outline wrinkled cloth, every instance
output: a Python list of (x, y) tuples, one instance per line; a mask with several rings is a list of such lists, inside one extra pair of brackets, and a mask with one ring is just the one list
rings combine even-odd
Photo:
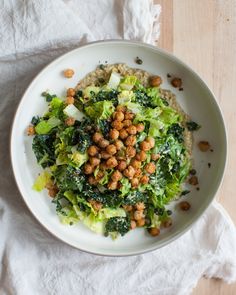
[(63, 294), (104, 295), (109, 294), (182, 295), (189, 294), (201, 276), (221, 278), (230, 283), (236, 279), (236, 230), (228, 215), (218, 203), (214, 202), (190, 231), (164, 248), (142, 255), (122, 258), (102, 257), (81, 252), (65, 244), (53, 237), (34, 219), (25, 205), (16, 187), (11, 168), (8, 146), (11, 125), (16, 107), (25, 89), (35, 75), (48, 63), (58, 56), (80, 45), (91, 41), (103, 39), (132, 39), (154, 44), (158, 38), (160, 29), (158, 19), (160, 12), (160, 5), (154, 5), (148, 0), (44, 0), (11, 0), (2, 2), (0, 13), (0, 66), (1, 70), (0, 89), (0, 165), (1, 169), (0, 180), (0, 291), (1, 295)]

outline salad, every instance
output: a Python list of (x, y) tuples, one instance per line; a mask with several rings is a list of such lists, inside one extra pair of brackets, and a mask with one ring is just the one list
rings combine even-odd
[(47, 92), (42, 93), (48, 105), (47, 111), (41, 116), (36, 116), (32, 118), (31, 124), (28, 128), (28, 134), (33, 135), (32, 146), (37, 162), (43, 169), (33, 185), (33, 190), (40, 191), (46, 188), (55, 206), (55, 210), (63, 224), (72, 225), (81, 222), (93, 231), (114, 238), (122, 236), (137, 227), (143, 227), (153, 236), (159, 235), (161, 227), (168, 227), (172, 225), (171, 212), (166, 206), (185, 192), (183, 186), (191, 168), (191, 133), (186, 126), (192, 125), (188, 117), (181, 109), (170, 91), (165, 91), (160, 88), (162, 80), (159, 76), (151, 76), (144, 71), (131, 69), (126, 66), (125, 70), (119, 70), (119, 65), (107, 65), (86, 76), (74, 89), (69, 87), (65, 100)]

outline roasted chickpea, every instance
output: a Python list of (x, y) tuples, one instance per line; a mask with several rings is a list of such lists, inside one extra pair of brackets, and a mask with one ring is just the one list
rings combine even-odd
[(163, 224), (164, 228), (168, 228), (168, 227), (172, 226), (172, 220), (170, 217), (164, 221)]
[(121, 129), (119, 133), (119, 137), (123, 140), (127, 138), (129, 134), (128, 133), (125, 129)]
[(120, 140), (116, 140), (114, 143), (114, 144), (116, 147), (116, 148), (118, 151), (122, 149), (124, 146), (123, 142)]
[(123, 175), (130, 179), (132, 179), (135, 173), (135, 169), (131, 166), (129, 166), (124, 170), (123, 174), (125, 174)]
[[(96, 175), (95, 179), (97, 180), (101, 180), (104, 176), (104, 172), (101, 170), (100, 169)], [(99, 165), (99, 167), (100, 167), (100, 166)]]
[(109, 153), (105, 151), (101, 151), (101, 153), (100, 154), (102, 159), (108, 159), (111, 157), (111, 153), (110, 155)]
[(157, 161), (160, 157), (160, 154), (153, 154), (152, 153), (151, 158), (153, 161)]
[(184, 211), (188, 211), (191, 207), (190, 203), (186, 201), (183, 201), (179, 203), (179, 205), (180, 209)]
[(135, 135), (137, 132), (137, 130), (136, 126), (132, 125), (131, 125), (126, 129), (129, 134), (131, 135)]
[(128, 127), (132, 125), (132, 121), (130, 120), (124, 120), (123, 122), (123, 126), (126, 127)]
[(113, 113), (113, 119), (119, 121), (123, 121), (125, 116), (123, 112), (121, 111), (117, 111)]
[(200, 141), (198, 144), (199, 149), (203, 152), (205, 152), (209, 150), (210, 149), (210, 145), (208, 141)]
[(145, 161), (147, 159), (147, 155), (146, 152), (142, 151), (141, 151), (136, 155), (136, 159), (139, 161)]
[(105, 148), (109, 145), (109, 141), (105, 139), (101, 139), (101, 141), (100, 139), (98, 143), (99, 147), (104, 148)]
[(151, 148), (150, 143), (146, 141), (144, 141), (140, 143), (140, 149), (144, 151), (149, 151)]
[(113, 168), (117, 166), (118, 164), (118, 163), (115, 157), (110, 157), (112, 158), (109, 158), (106, 162), (107, 167), (109, 168)]
[(74, 104), (74, 97), (70, 96), (67, 96), (66, 99), (65, 103), (69, 105), (70, 104)]
[(95, 168), (91, 165), (87, 163), (86, 163), (84, 167), (84, 172), (85, 174), (89, 174), (93, 173), (94, 169)]
[(119, 184), (115, 181), (109, 181), (108, 186), (107, 184), (108, 189), (112, 190), (116, 190), (118, 185)]
[(143, 211), (137, 210), (134, 212), (134, 218), (136, 221), (141, 219), (144, 218), (144, 214)]
[(89, 161), (92, 166), (96, 166), (100, 164), (100, 159), (95, 157), (91, 157), (90, 156)]
[(136, 125), (136, 128), (137, 132), (143, 132), (145, 128), (144, 124), (140, 123)]
[(129, 145), (126, 149), (126, 155), (128, 158), (132, 158), (135, 157), (136, 153), (136, 149), (134, 147), (130, 146)]
[(110, 138), (113, 140), (114, 140), (118, 139), (119, 135), (119, 131), (115, 129), (111, 129), (109, 133)]
[(142, 168), (141, 167), (141, 162), (135, 159), (132, 159), (131, 163), (129, 164), (136, 169)]
[(33, 134), (34, 136), (36, 132), (35, 131), (35, 127), (31, 125), (29, 127), (28, 125), (27, 131), (27, 135), (32, 136)]
[(136, 144), (137, 140), (136, 141), (136, 136), (132, 135), (128, 136), (128, 137), (125, 142), (125, 145), (128, 146), (134, 146)]
[(136, 221), (138, 227), (143, 227), (145, 224), (145, 218), (141, 218), (141, 219)]
[(142, 171), (139, 167), (137, 170), (136, 168), (136, 171), (134, 175), (134, 177), (140, 178), (142, 175)]
[(178, 88), (182, 86), (182, 80), (179, 78), (173, 78), (171, 81), (172, 86), (176, 88)]
[(134, 114), (130, 112), (126, 112), (124, 116), (125, 120), (132, 120), (134, 118)]
[(67, 70), (63, 70), (65, 71), (63, 72), (65, 77), (68, 78), (72, 78), (74, 74), (74, 70), (72, 69), (65, 69)]
[(114, 171), (111, 177), (112, 180), (117, 182), (121, 180), (122, 178), (123, 177), (121, 172), (117, 170), (115, 171)]
[(143, 184), (147, 184), (149, 181), (149, 177), (146, 175), (142, 176), (140, 179), (140, 183)]
[(135, 229), (136, 227), (136, 222), (133, 220), (131, 220), (130, 226), (131, 230)]
[(126, 111), (126, 107), (122, 105), (118, 105), (116, 108), (117, 113), (119, 111), (120, 111), (124, 113)]
[(132, 205), (123, 205), (124, 210), (128, 212), (132, 211), (133, 208)]
[(75, 119), (72, 117), (68, 117), (67, 119), (66, 117), (65, 124), (68, 126), (73, 126), (75, 122)]
[(116, 120), (114, 121), (113, 121), (111, 125), (112, 125), (113, 128), (119, 131), (123, 128), (123, 123), (120, 121)]
[(144, 210), (145, 208), (145, 204), (142, 202), (140, 202), (135, 205), (135, 206), (137, 210)]
[(106, 163), (106, 162), (101, 162), (99, 166), (99, 168), (103, 171), (109, 168), (107, 166)]
[(67, 89), (67, 96), (73, 96), (71, 97), (75, 96), (75, 92), (74, 88), (71, 88)]
[(110, 154), (111, 155), (113, 155), (117, 152), (116, 147), (114, 144), (111, 144), (106, 147), (106, 152)]
[(131, 179), (130, 183), (131, 182), (132, 189), (133, 188), (137, 188), (139, 185), (139, 179), (138, 178), (135, 178)]
[(99, 211), (102, 207), (102, 203), (99, 202), (91, 199), (90, 198), (89, 202), (92, 206), (94, 209), (94, 210)]
[(160, 233), (160, 229), (155, 227), (151, 228), (149, 228), (148, 231), (150, 234), (150, 235), (154, 236), (158, 236)]
[(197, 185), (199, 183), (198, 180), (197, 176), (193, 175), (195, 176), (191, 176), (188, 181), (189, 183), (189, 184), (193, 185)]
[(99, 132), (96, 132), (94, 133), (92, 138), (95, 143), (97, 143), (101, 140), (103, 139), (103, 135)]
[(98, 148), (95, 146), (93, 145), (89, 147), (87, 153), (88, 151), (88, 155), (92, 156), (92, 157), (96, 155), (97, 155), (98, 151)]
[(161, 77), (159, 76), (152, 76), (151, 78), (150, 76), (150, 81), (149, 82), (151, 87), (159, 87), (161, 85), (162, 81)]
[(146, 173), (153, 174), (155, 172), (156, 168), (155, 164), (152, 162), (149, 163), (145, 165), (145, 170), (148, 172)]
[(48, 195), (53, 198), (56, 196), (59, 190), (56, 188), (50, 188), (48, 191)]
[(155, 145), (155, 139), (151, 137), (147, 137), (146, 140), (150, 145), (150, 146), (152, 149)]
[(122, 160), (121, 160), (118, 165), (117, 168), (119, 171), (122, 171), (126, 169), (127, 165), (126, 161)]
[(89, 176), (88, 180), (89, 184), (93, 185), (97, 185), (98, 183), (98, 182), (95, 178), (94, 176)]

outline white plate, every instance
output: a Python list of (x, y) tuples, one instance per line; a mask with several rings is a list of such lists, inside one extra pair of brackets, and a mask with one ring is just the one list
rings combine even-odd
[[(44, 68), (32, 82), (26, 91), (19, 105), (13, 124), (11, 140), (11, 152), (12, 164), (17, 184), (26, 204), (38, 221), (50, 232), (61, 240), (81, 250), (96, 254), (121, 256), (138, 254), (164, 246), (178, 237), (191, 227), (196, 220), (202, 215), (213, 199), (222, 179), (226, 160), (226, 133), (222, 115), (213, 94), (197, 74), (177, 58), (155, 47), (137, 42), (121, 41), (105, 41), (92, 43), (78, 48), (60, 57)], [(163, 79), (163, 88), (171, 89), (175, 93), (180, 104), (193, 120), (199, 123), (202, 127), (199, 131), (194, 133), (195, 146), (193, 152), (195, 167), (198, 173), (200, 188), (199, 192), (193, 187), (191, 187), (192, 192), (185, 197), (191, 204), (191, 210), (187, 212), (181, 212), (176, 208), (177, 202), (173, 202), (170, 208), (174, 209), (173, 220), (173, 225), (170, 229), (163, 231), (159, 237), (151, 237), (142, 229), (135, 230), (115, 241), (95, 234), (81, 224), (70, 226), (66, 226), (61, 224), (55, 212), (55, 208), (46, 192), (38, 193), (32, 190), (32, 185), (40, 169), (37, 164), (31, 148), (32, 138), (27, 136), (25, 131), (30, 122), (33, 115), (42, 114), (47, 108), (46, 102), (41, 96), (42, 91), (48, 90), (64, 98), (66, 92), (66, 88), (75, 86), (79, 80), (89, 72), (94, 70), (98, 63), (106, 63), (125, 63), (129, 66), (144, 69), (151, 73), (160, 75)], [(179, 91), (173, 88), (167, 80), (167, 72), (182, 78), (184, 91)], [(197, 140), (208, 140), (213, 147), (214, 152), (201, 153), (196, 147)], [(73, 79), (65, 79), (61, 72), (67, 68), (72, 68), (76, 71)], [(143, 61), (143, 65), (137, 65), (134, 60), (138, 55)], [(211, 162), (211, 169), (207, 166)]]

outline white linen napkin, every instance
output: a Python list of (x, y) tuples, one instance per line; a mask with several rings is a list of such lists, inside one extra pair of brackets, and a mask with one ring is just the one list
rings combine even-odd
[(154, 5), (148, 0), (53, 0), (13, 0), (4, 2), (0, 14), (0, 67), (1, 71), (0, 88), (0, 165), (1, 169), (0, 182), (0, 255), (1, 259), (0, 276), (0, 294), (5, 295), (69, 294), (98, 295), (114, 294), (177, 295), (189, 294), (201, 276), (221, 278), (229, 283), (236, 280), (236, 231), (232, 222), (222, 207), (215, 201), (193, 228), (176, 241), (159, 250), (138, 256), (122, 258), (101, 257), (84, 253), (69, 246), (54, 238), (36, 222), (22, 201), (13, 179), (8, 150), (10, 128), (15, 110), (24, 90), (34, 76), (42, 67), (59, 55), (81, 44), (100, 39), (117, 38), (134, 39), (154, 44), (159, 35), (158, 17), (160, 13), (160, 6)]

